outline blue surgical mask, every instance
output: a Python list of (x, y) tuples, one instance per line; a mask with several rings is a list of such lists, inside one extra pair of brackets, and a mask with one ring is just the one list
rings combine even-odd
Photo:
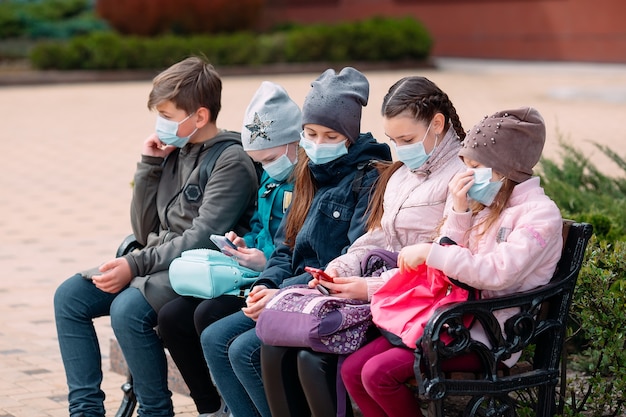
[(427, 135), (431, 126), (430, 123), (424, 136), (420, 142), (407, 145), (399, 146), (394, 142), (395, 149), (399, 160), (405, 164), (410, 170), (414, 170), (420, 168), (428, 159), (434, 150), (429, 154), (426, 153), (423, 142)]
[(310, 160), (317, 165), (325, 164), (335, 160), (347, 154), (348, 150), (344, 141), (338, 143), (326, 144), (317, 144), (304, 136), (304, 131), (301, 135), (300, 145), (305, 151)]
[(295, 162), (292, 162), (287, 155), (289, 147), (288, 144), (285, 153), (275, 160), (267, 164), (263, 164), (263, 168), (271, 178), (277, 181), (282, 182), (286, 180), (289, 176), (293, 170)]
[(177, 135), (180, 124), (186, 121), (194, 113), (192, 113), (179, 122), (169, 120), (157, 114), (156, 129), (156, 133), (160, 141), (167, 145), (171, 145), (180, 148), (184, 147), (188, 142), (191, 136), (197, 132), (197, 127), (188, 137), (180, 137)]
[(474, 173), (474, 183), (468, 191), (468, 196), (474, 200), (483, 204), (486, 206), (491, 206), (503, 183), (502, 181), (498, 181), (492, 182), (492, 168), (477, 168), (473, 169)]

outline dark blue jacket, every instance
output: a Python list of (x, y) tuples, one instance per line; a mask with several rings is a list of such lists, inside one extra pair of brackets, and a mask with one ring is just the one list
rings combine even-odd
[[(365, 166), (372, 160), (391, 160), (389, 145), (378, 143), (370, 134), (361, 134), (358, 140), (349, 147), (347, 154), (326, 164), (318, 165), (309, 162), (309, 167), (318, 187), (305, 221), (296, 238), (294, 249), (284, 244), (286, 215), (275, 236), (275, 248), (265, 268), (254, 285), (264, 285), (271, 289), (297, 284), (304, 284), (312, 278), (310, 274), (304, 271), (305, 266), (324, 268), (331, 260), (344, 253), (353, 242), (365, 232), (365, 214), (369, 199), (371, 189), (378, 176), (377, 169)], [(355, 177), (360, 177), (360, 186), (353, 190), (355, 184)]]

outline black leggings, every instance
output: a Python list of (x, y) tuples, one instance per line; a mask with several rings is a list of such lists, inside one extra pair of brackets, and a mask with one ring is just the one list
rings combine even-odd
[[(335, 416), (337, 412), (337, 398), (336, 391), (338, 355), (319, 353), (306, 349), (262, 345), (261, 354), (261, 362), (263, 382), (272, 417), (322, 417)], [(352, 417), (352, 409), (350, 401), (346, 393), (346, 415)]]
[(190, 395), (194, 402), (199, 413), (212, 413), (220, 408), (220, 397), (211, 379), (208, 367), (204, 358), (199, 336), (205, 328), (214, 322), (241, 309), (245, 304), (245, 298), (234, 296), (226, 295), (213, 299), (206, 300), (190, 297), (179, 297), (169, 302), (162, 307), (158, 315), (158, 332), (190, 391)]

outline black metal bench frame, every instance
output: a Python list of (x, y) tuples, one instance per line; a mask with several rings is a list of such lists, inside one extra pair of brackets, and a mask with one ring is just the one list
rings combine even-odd
[[(504, 297), (457, 303), (438, 309), (428, 323), (416, 350), (416, 376), (420, 401), (428, 401), (429, 417), (444, 417), (444, 401), (447, 397), (460, 396), (468, 398), (463, 412), (464, 416), (512, 417), (516, 415), (518, 402), (512, 394), (529, 389), (536, 389), (536, 397), (533, 405), (535, 415), (542, 417), (554, 416), (557, 412), (557, 383), (562, 381), (557, 413), (562, 414), (566, 362), (563, 348), (567, 319), (575, 285), (583, 260), (586, 247), (592, 233), (592, 225), (564, 220), (563, 236), (564, 242), (563, 252), (555, 273), (549, 284), (534, 290)], [(477, 354), (483, 367), (480, 372), (465, 374), (459, 379), (459, 373), (444, 373), (441, 369), (441, 363), (447, 359), (468, 354)], [(508, 359), (513, 353), (534, 347), (531, 368), (513, 374), (503, 370), (502, 361)], [(121, 386), (124, 396), (115, 417), (132, 417), (137, 402), (132, 385), (132, 376), (128, 373), (128, 380)], [(491, 348), (471, 338), (469, 329), (464, 324), (463, 317), (469, 314), (481, 322), (492, 344)], [(506, 322), (504, 337), (493, 312), (513, 307), (520, 308), (519, 312)], [(141, 247), (131, 234), (124, 240), (117, 252), (118, 257)], [(445, 334), (453, 340), (445, 344), (441, 341), (441, 334)]]
[[(527, 404), (533, 408), (533, 416), (546, 417), (557, 414), (557, 396), (559, 396), (558, 413), (562, 414), (564, 403), (563, 393), (566, 382), (566, 365), (563, 347), (567, 321), (576, 282), (583, 260), (586, 247), (592, 233), (592, 225), (564, 220), (564, 249), (556, 271), (549, 284), (527, 292), (502, 297), (457, 303), (438, 309), (426, 325), (424, 334), (417, 346), (415, 367), (420, 401), (428, 401), (429, 417), (444, 417), (444, 400), (455, 395), (465, 397), (463, 416), (511, 417), (517, 415), (520, 406)], [(475, 374), (443, 373), (441, 363), (447, 359), (470, 354), (477, 357), (482, 366)], [(514, 374), (507, 372), (502, 362), (518, 351), (532, 352), (529, 369)], [(463, 320), (467, 315), (471, 315), (482, 324), (491, 343), (491, 348), (471, 338), (469, 328), (464, 325)], [(519, 312), (506, 321), (504, 337), (500, 326), (493, 313), (497, 310), (518, 308)], [(453, 340), (445, 344), (441, 339), (443, 333)], [(561, 380), (561, 392), (557, 395), (556, 388)], [(519, 401), (520, 397), (530, 401)]]
[[(137, 401), (133, 388), (133, 383), (132, 376), (128, 370), (127, 375), (127, 380), (121, 387), (123, 393), (123, 397), (119, 407), (114, 417), (132, 417)], [(116, 257), (120, 257), (135, 250), (140, 249), (144, 247), (136, 240), (134, 235), (128, 235), (123, 241), (118, 248), (116, 253)]]

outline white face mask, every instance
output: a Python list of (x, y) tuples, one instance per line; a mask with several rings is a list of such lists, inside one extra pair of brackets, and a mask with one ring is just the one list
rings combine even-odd
[(301, 135), (300, 145), (314, 164), (319, 165), (328, 163), (341, 157), (347, 154), (348, 150), (346, 146), (346, 140), (338, 143), (322, 144), (317, 144), (304, 136), (304, 131)]
[(279, 182), (285, 181), (289, 176), (293, 170), (295, 163), (291, 161), (287, 154), (289, 149), (289, 145), (288, 143), (285, 153), (275, 160), (267, 164), (263, 164), (263, 168), (271, 178)]
[(180, 124), (181, 124), (190, 118), (195, 113), (192, 113), (179, 122), (169, 120), (157, 114), (156, 127), (156, 133), (160, 141), (167, 145), (175, 146), (181, 148), (187, 144), (192, 135), (196, 133), (197, 128), (189, 135), (185, 137), (180, 137), (177, 135)]
[(394, 142), (395, 149), (399, 160), (405, 164), (410, 170), (414, 170), (420, 168), (428, 159), (432, 153), (428, 154), (426, 152), (423, 143), (429, 131), (431, 124), (429, 124), (426, 133), (420, 142), (399, 146)]

